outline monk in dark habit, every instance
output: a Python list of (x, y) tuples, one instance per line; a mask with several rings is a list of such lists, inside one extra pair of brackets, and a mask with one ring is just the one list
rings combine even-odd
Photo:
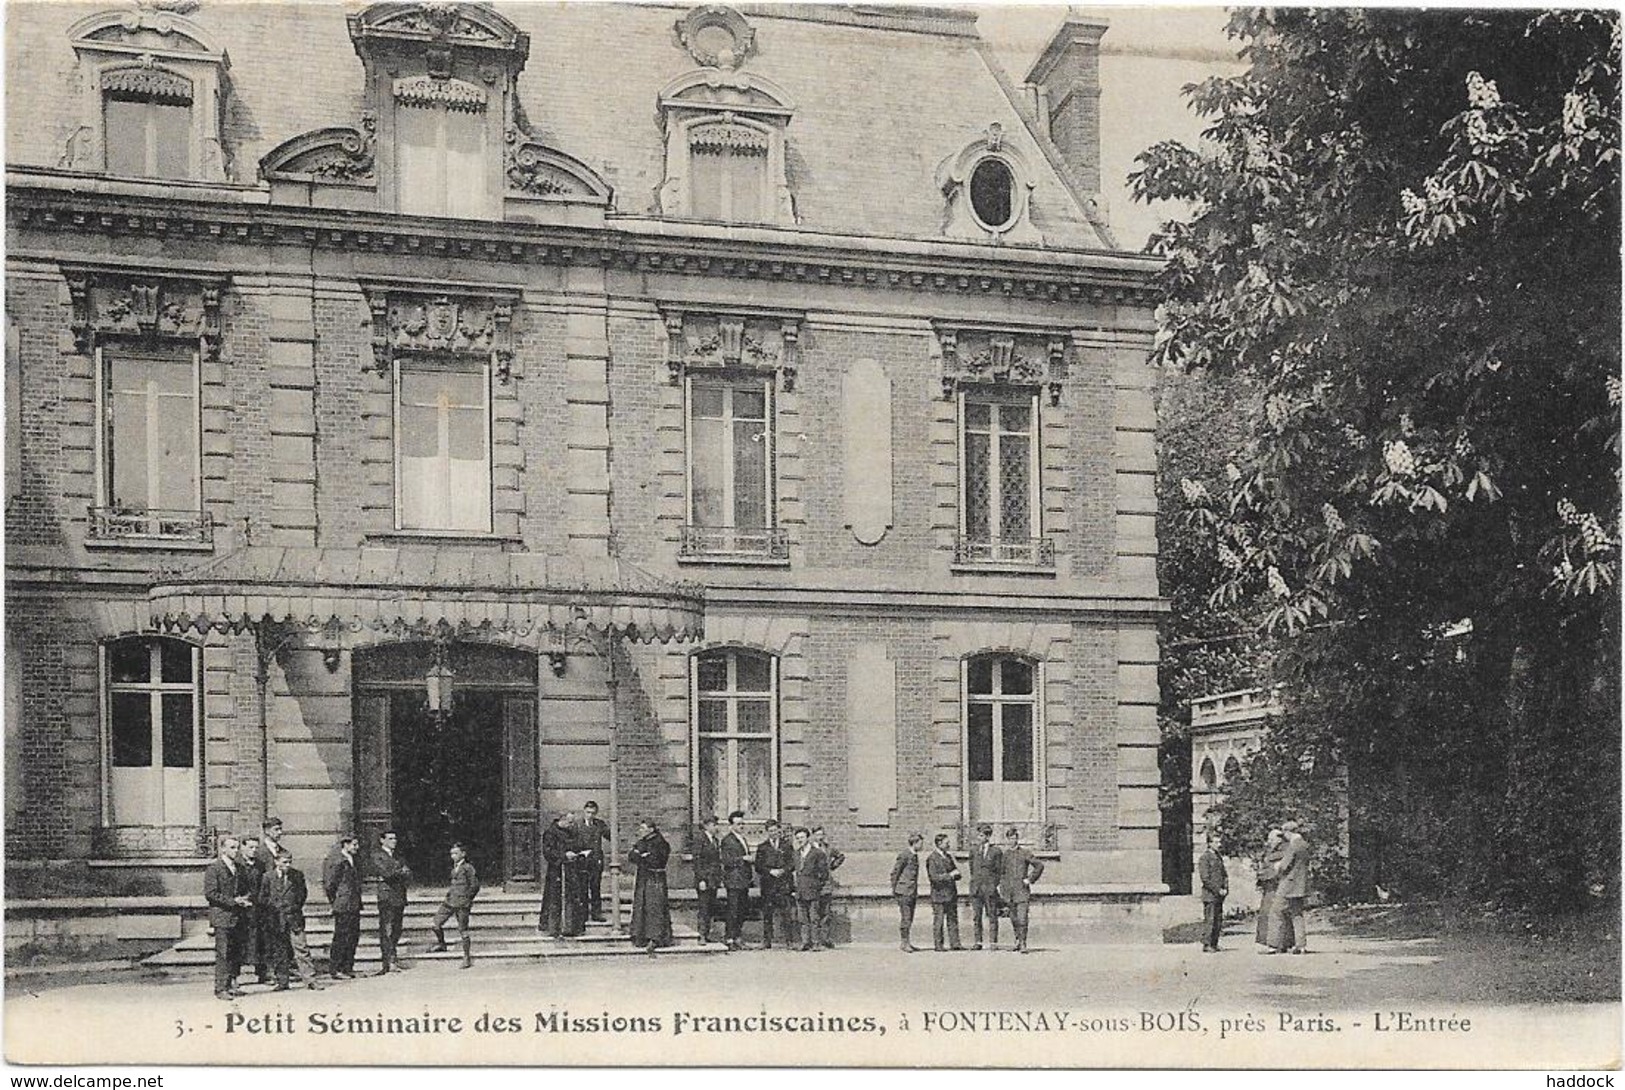
[(539, 931), (557, 938), (581, 935), (586, 929), (586, 901), (583, 883), (586, 852), (574, 827), (574, 814), (565, 810), (543, 832), (542, 849), (546, 870)]
[(666, 868), (670, 853), (669, 844), (653, 823), (644, 818), (638, 825), (638, 839), (628, 853), (628, 859), (636, 867), (636, 873), (631, 920), (631, 939), (634, 945), (642, 947), (652, 954), (657, 948), (672, 945), (674, 941), (669, 907)]

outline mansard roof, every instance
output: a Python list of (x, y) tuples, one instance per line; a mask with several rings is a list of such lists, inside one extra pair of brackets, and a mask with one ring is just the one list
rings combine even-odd
[[(787, 170), (800, 229), (813, 232), (919, 239), (942, 239), (946, 203), (936, 175), (941, 163), (960, 153), (995, 122), (1033, 166), (1032, 218), (1049, 248), (1097, 249), (1109, 246), (1038, 146), (1011, 97), (1013, 88), (974, 31), (974, 15), (959, 9), (744, 5), (738, 8), (755, 32), (754, 48), (740, 70), (782, 91), (795, 105), (787, 127)], [(690, 5), (503, 3), (479, 24), (517, 42), (528, 35), (529, 57), (518, 79), (519, 98), (532, 134), (602, 177), (614, 192), (615, 214), (657, 216), (665, 147), (659, 103), (661, 92), (697, 67), (675, 29)], [(353, 12), (336, 3), (244, 4), (213, 0), (188, 17), (232, 58), (224, 132), (236, 182), (254, 184), (261, 157), (288, 140), (324, 128), (354, 128), (363, 108), (363, 71), (352, 43)], [(83, 5), (36, 3), (8, 7), (8, 164), (52, 168), (80, 126), (68, 30), (88, 13)]]

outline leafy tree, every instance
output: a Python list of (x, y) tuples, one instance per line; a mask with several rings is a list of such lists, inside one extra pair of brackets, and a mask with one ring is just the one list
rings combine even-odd
[(1140, 198), (1189, 201), (1192, 218), (1168, 225), (1153, 245), (1167, 257), (1157, 363), (1244, 381), (1259, 406), (1240, 441), (1186, 480), (1168, 515), (1171, 535), (1191, 534), (1213, 553), (1208, 607), (1245, 614), (1282, 643), (1275, 667), (1296, 716), (1312, 716), (1347, 760), (1355, 856), (1403, 863), (1407, 884), (1490, 893), (1521, 903), (1574, 904), (1618, 876), (1620, 239), (1619, 21), (1615, 13), (1380, 9), (1243, 9), (1230, 18), (1248, 70), (1187, 89), (1195, 109), (1211, 120), (1201, 149), (1161, 143), (1142, 155), (1133, 183)]

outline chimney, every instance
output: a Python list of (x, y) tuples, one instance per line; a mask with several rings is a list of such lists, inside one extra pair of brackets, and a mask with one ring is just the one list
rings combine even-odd
[(1100, 96), (1099, 65), (1100, 42), (1109, 25), (1103, 18), (1085, 15), (1070, 7), (1067, 16), (1027, 75), (1026, 82), (1032, 89), (1040, 128), (1058, 148), (1077, 184), (1088, 194), (1099, 193), (1101, 185), (1099, 100)]

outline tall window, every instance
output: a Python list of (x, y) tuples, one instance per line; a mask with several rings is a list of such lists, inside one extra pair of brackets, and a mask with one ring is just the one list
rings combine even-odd
[(396, 359), (395, 408), (397, 519), (398, 529), (487, 533), (491, 531), (491, 485), (489, 382), (488, 371), (424, 358)]
[(105, 348), (98, 353), (102, 423), (99, 531), (109, 535), (175, 536), (197, 531), (201, 506), (197, 356), (124, 355)]
[(121, 175), (178, 179), (193, 177), (192, 151), (192, 84), (185, 78), (155, 69), (119, 70), (104, 76), (103, 95), (104, 142), (107, 172)]
[(1039, 680), (1037, 666), (1029, 660), (1006, 655), (979, 655), (966, 661), (964, 677), (964, 741), (969, 821), (1005, 822), (1042, 820), (1039, 735)]
[(396, 113), (399, 206), (400, 212), (450, 217), (481, 218), (491, 214), (483, 103), (480, 110), (416, 100), (400, 103)]
[(103, 645), (104, 712), (107, 824), (125, 826), (196, 826), (200, 818), (199, 750), (200, 726), (198, 649), (179, 640), (160, 638), (126, 638)]
[(741, 553), (768, 556), (782, 555), (780, 536), (775, 532), (773, 512), (773, 441), (771, 388), (766, 378), (729, 379), (689, 377), (688, 529), (684, 553)]
[(1039, 521), (1038, 414), (1036, 394), (1027, 389), (966, 391), (962, 396), (961, 489), (962, 525), (960, 559), (968, 561), (1000, 561), (1037, 564), (1042, 558)]
[(743, 810), (749, 820), (759, 820), (775, 815), (777, 792), (777, 765), (775, 754), (777, 727), (777, 660), (769, 654), (740, 650), (706, 652), (693, 658), (691, 703), (695, 743), (695, 816)]

